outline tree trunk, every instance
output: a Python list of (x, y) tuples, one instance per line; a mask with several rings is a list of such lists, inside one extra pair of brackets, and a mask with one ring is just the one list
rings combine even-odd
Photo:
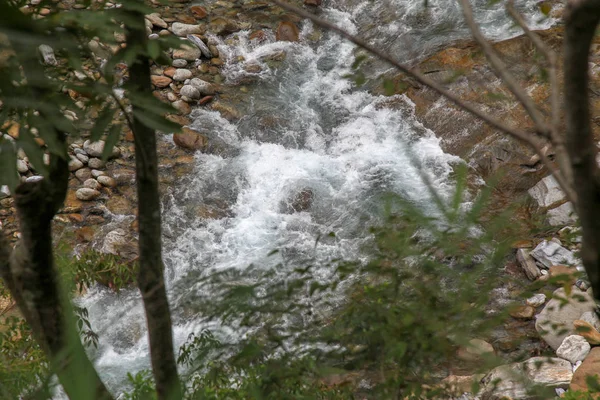
[[(147, 323), (153, 372), (157, 389), (158, 399), (180, 399), (182, 395), (173, 348), (171, 318), (164, 280), (161, 247), (161, 218), (158, 185), (158, 162), (156, 148), (156, 133), (134, 116), (132, 129), (134, 136), (138, 201), (139, 239), (139, 266), (138, 285), (143, 298)], [(130, 78), (129, 83), (130, 89), (141, 95), (152, 96), (150, 73), (150, 61), (147, 55), (140, 53), (129, 69)], [(139, 46), (143, 49), (147, 49), (147, 37), (145, 32), (144, 15), (138, 12), (130, 11), (131, 16), (140, 23), (127, 26), (127, 47)], [(147, 111), (133, 104), (133, 111), (143, 113)]]
[(596, 159), (597, 151), (591, 127), (588, 92), (589, 88), (588, 61), (590, 46), (600, 19), (600, 0), (569, 0), (565, 15), (564, 81), (567, 146), (571, 161), (573, 173), (573, 181), (577, 196), (576, 206), (582, 228), (583, 241), (581, 254), (583, 263), (591, 283), (596, 300), (600, 305), (600, 190), (599, 171)]

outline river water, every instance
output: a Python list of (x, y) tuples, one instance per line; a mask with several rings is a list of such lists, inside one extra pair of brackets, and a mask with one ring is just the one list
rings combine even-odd
[[(194, 172), (164, 196), (164, 257), (169, 295), (173, 310), (175, 345), (180, 346), (191, 333), (202, 328), (200, 315), (190, 314), (186, 305), (194, 302), (194, 298), (211, 295), (193, 278), (232, 268), (243, 269), (251, 264), (264, 269), (279, 267), (278, 274), (283, 277), (288, 273), (281, 265), (293, 264), (293, 260), (308, 257), (324, 265), (336, 258), (359, 260), (365, 257), (360, 248), (369, 240), (368, 227), (380, 222), (380, 200), (386, 193), (393, 192), (411, 200), (432, 214), (436, 212), (421, 174), (426, 175), (442, 197), (449, 196), (453, 186), (450, 177), (453, 165), (462, 161), (442, 151), (435, 133), (424, 128), (414, 116), (412, 103), (402, 96), (384, 97), (371, 95), (346, 78), (356, 53), (355, 46), (327, 32), (317, 36), (312, 25), (305, 20), (301, 25), (300, 43), (276, 42), (273, 34), (260, 44), (248, 39), (249, 32), (238, 32), (231, 41), (213, 38), (226, 62), (223, 74), (231, 85), (249, 79), (254, 81), (239, 108), (244, 116), (236, 124), (225, 120), (217, 112), (200, 109), (192, 113), (195, 128), (208, 132), (210, 139), (228, 149), (220, 155), (197, 154)], [(324, 0), (322, 16), (349, 31), (361, 35), (395, 55), (400, 60), (415, 61), (443, 46), (468, 35), (461, 21), (460, 9), (454, 0), (430, 0), (427, 8), (419, 0)], [(93, 329), (100, 335), (99, 349), (91, 354), (104, 380), (116, 392), (123, 390), (125, 374), (150, 367), (143, 310), (137, 290), (123, 291), (118, 295), (101, 288), (93, 288), (80, 302), (88, 308)], [(500, 6), (488, 7), (487, 0), (474, 2), (477, 17), (486, 35), (494, 40), (518, 34)], [(541, 21), (534, 0), (526, 0), (519, 5), (534, 27), (550, 27), (551, 20)], [(304, 190), (311, 190), (314, 202), (307, 211), (290, 212), (289, 205), (295, 195)], [(205, 204), (216, 205), (227, 212), (215, 218), (203, 218), (193, 211)], [(316, 237), (325, 236), (334, 231), (336, 236), (315, 246)], [(286, 58), (276, 66), (269, 60), (285, 51)], [(373, 64), (372, 75), (387, 70), (386, 66)], [(247, 72), (246, 66), (260, 65), (261, 72)], [(268, 254), (274, 249), (281, 250), (275, 256)]]

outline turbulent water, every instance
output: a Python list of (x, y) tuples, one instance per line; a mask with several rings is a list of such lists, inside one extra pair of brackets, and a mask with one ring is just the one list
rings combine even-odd
[[(191, 277), (231, 268), (245, 269), (251, 263), (260, 268), (272, 268), (282, 262), (309, 256), (324, 265), (333, 258), (362, 259), (361, 247), (369, 238), (367, 227), (380, 222), (380, 198), (391, 191), (413, 201), (431, 213), (435, 212), (418, 165), (443, 197), (450, 194), (452, 165), (461, 160), (443, 152), (434, 133), (422, 127), (415, 118), (410, 101), (402, 96), (378, 97), (356, 88), (346, 76), (355, 56), (354, 46), (326, 32), (317, 38), (311, 24), (303, 21), (300, 43), (276, 42), (273, 36), (260, 44), (249, 41), (247, 32), (239, 32), (229, 44), (215, 38), (221, 55), (227, 62), (223, 73), (230, 84), (253, 79), (250, 91), (239, 105), (244, 116), (238, 123), (230, 123), (214, 111), (196, 110), (193, 114), (195, 128), (209, 132), (211, 142), (220, 143), (225, 150), (218, 155), (197, 154), (194, 172), (164, 197), (165, 260), (170, 300), (173, 306), (175, 343), (180, 346), (190, 333), (201, 328), (198, 317), (188, 315), (184, 306), (204, 293)], [(351, 32), (358, 33), (383, 46), (400, 59), (416, 59), (451, 41), (467, 35), (460, 21), (460, 10), (453, 0), (430, 0), (426, 10), (422, 1), (406, 0), (363, 1), (333, 0), (323, 6), (323, 16)], [(133, 290), (116, 294), (96, 287), (80, 301), (88, 309), (93, 328), (100, 334), (100, 347), (92, 356), (103, 378), (114, 391), (122, 391), (126, 374), (150, 367), (143, 311), (138, 293)], [(476, 1), (477, 17), (488, 36), (495, 39), (516, 34), (500, 7), (487, 8), (487, 0)], [(308, 211), (290, 212), (289, 205), (295, 195), (304, 190), (312, 190), (314, 202)], [(225, 211), (215, 219), (198, 217), (203, 204)], [(520, 6), (536, 25), (535, 1), (528, 1)], [(315, 246), (316, 238), (335, 231), (337, 237)], [(247, 65), (260, 65), (261, 72), (246, 73)], [(272, 59), (286, 52), (285, 60), (275, 67)], [(549, 26), (550, 20), (539, 22), (538, 28)], [(276, 256), (268, 256), (273, 249), (281, 250)], [(278, 271), (283, 277), (288, 271)]]

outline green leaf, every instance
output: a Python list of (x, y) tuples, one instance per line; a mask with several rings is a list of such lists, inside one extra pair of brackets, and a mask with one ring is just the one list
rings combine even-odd
[(361, 63), (367, 59), (367, 56), (363, 54), (357, 56), (351, 67), (353, 69), (357, 69), (360, 65)]
[(155, 40), (149, 40), (147, 43), (147, 48), (148, 54), (151, 59), (156, 60), (159, 56), (161, 51), (161, 47), (159, 42)]
[(91, 131), (90, 139), (92, 142), (100, 140), (102, 136), (111, 122), (115, 111), (108, 102), (101, 111), (96, 121), (94, 126)]
[(17, 160), (17, 155), (15, 145), (7, 140), (2, 140), (0, 143), (0, 186), (7, 185), (13, 194), (16, 187), (20, 182), (19, 175), (16, 168)]
[(385, 79), (383, 83), (384, 92), (386, 96), (391, 96), (395, 94), (395, 86), (393, 81), (389, 79)]
[(115, 146), (118, 141), (120, 137), (122, 127), (120, 123), (112, 125), (106, 138), (104, 147), (102, 155), (102, 160), (105, 161), (111, 156), (113, 147)]
[(163, 132), (172, 133), (180, 131), (181, 127), (180, 125), (168, 120), (160, 115), (157, 115), (151, 112), (146, 112), (138, 110), (134, 110), (133, 113), (135, 118), (143, 124), (148, 127), (155, 130), (159, 130)]

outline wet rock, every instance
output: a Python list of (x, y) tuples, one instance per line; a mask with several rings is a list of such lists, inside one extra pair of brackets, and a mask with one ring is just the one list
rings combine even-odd
[(547, 268), (549, 268), (554, 265), (578, 265), (579, 261), (572, 252), (563, 247), (556, 242), (544, 240), (538, 244), (535, 249), (531, 251), (531, 256)]
[(299, 40), (299, 30), (297, 26), (293, 23), (288, 21), (284, 21), (279, 24), (276, 31), (276, 41), (288, 41), (295, 42)]
[(69, 171), (73, 172), (78, 170), (84, 167), (84, 164), (78, 159), (74, 157), (70, 157), (70, 160), (68, 164)]
[(172, 81), (173, 80), (168, 77), (164, 76), (151, 75), (151, 81), (153, 85), (159, 88), (164, 88), (168, 86)]
[(585, 359), (575, 372), (569, 386), (569, 390), (588, 392), (588, 387), (586, 380), (590, 377), (598, 377), (600, 369), (600, 347), (593, 348)]
[(172, 104), (174, 108), (178, 110), (181, 114), (186, 115), (190, 114), (191, 112), (191, 108), (189, 104), (186, 101), (182, 100), (178, 100), (172, 103)]
[(178, 69), (174, 72), (176, 73), (173, 76), (173, 80), (182, 82), (186, 80), (191, 78), (193, 75), (191, 71), (187, 69)]
[(308, 6), (311, 6), (316, 7), (321, 5), (322, 4), (322, 0), (304, 0), (304, 4)]
[(191, 85), (184, 85), (180, 90), (180, 94), (191, 99), (198, 99), (202, 96), (201, 95), (198, 89), (195, 87)]
[(135, 241), (130, 237), (127, 234), (124, 230), (119, 228), (109, 232), (105, 237), (103, 244), (101, 248), (101, 252), (121, 256), (129, 260), (131, 260), (137, 257), (137, 247)]
[(178, 22), (174, 22), (169, 30), (176, 35), (182, 37), (192, 34), (199, 34), (203, 32), (203, 29), (201, 25), (191, 24), (186, 24)]
[(197, 89), (200, 94), (203, 95), (214, 95), (216, 92), (215, 86), (212, 84), (201, 79), (197, 78), (194, 78), (189, 81), (189, 85), (190, 85)]
[(529, 250), (522, 248), (517, 249), (517, 260), (524, 271), (528, 279), (532, 280), (536, 280), (541, 274), (540, 270), (537, 266), (534, 259), (531, 256)]
[(39, 51), (42, 57), (44, 64), (54, 66), (56, 66), (58, 63), (53, 50), (52, 47), (51, 47), (47, 45), (43, 44), (38, 47), (38, 51)]
[(96, 180), (92, 178), (85, 180), (84, 184), (83, 184), (85, 188), (88, 188), (93, 189), (98, 191), (99, 190), (102, 188), (102, 185)]
[(572, 290), (569, 296), (566, 295), (564, 288), (560, 288), (555, 291), (552, 298), (548, 302), (544, 308), (538, 315), (535, 325), (536, 329), (543, 339), (555, 350), (560, 346), (564, 338), (575, 333), (575, 328), (572, 323), (577, 319), (585, 312), (595, 310), (595, 304), (591, 295), (587, 292), (582, 292), (577, 289)]
[(75, 172), (75, 176), (82, 182), (83, 182), (92, 177), (91, 170), (88, 168), (81, 168)]
[(208, 139), (204, 135), (189, 128), (183, 128), (181, 133), (176, 133), (173, 135), (173, 139), (176, 145), (185, 149), (192, 150), (202, 150), (206, 148), (208, 144)]
[(557, 356), (566, 360), (574, 364), (578, 361), (583, 361), (592, 348), (585, 338), (579, 335), (570, 335), (565, 338), (562, 343), (559, 347), (556, 352)]
[(105, 167), (105, 163), (102, 159), (98, 158), (90, 158), (88, 162), (88, 167), (92, 168), (93, 169), (100, 169)]
[(304, 188), (292, 196), (283, 204), (284, 212), (289, 213), (297, 212), (301, 212), (309, 210), (313, 203), (314, 199), (314, 192), (309, 188)]
[(470, 340), (467, 346), (461, 347), (458, 349), (457, 356), (461, 360), (470, 362), (481, 361), (484, 357), (492, 355), (495, 353), (492, 345), (485, 341), (480, 339), (474, 339)]
[(198, 104), (202, 106), (203, 105), (205, 105), (212, 101), (214, 97), (212, 96), (205, 96), (199, 100)]
[(262, 30), (258, 30), (253, 32), (249, 35), (249, 40), (255, 40), (259, 42), (261, 42), (267, 39), (267, 34)]
[(176, 68), (181, 68), (186, 67), (188, 63), (186, 60), (182, 59), (174, 59), (172, 63), (172, 66)]
[(26, 161), (22, 160), (17, 160), (17, 171), (22, 174), (28, 173), (29, 169)]
[(186, 43), (181, 45), (181, 47), (173, 51), (173, 58), (179, 59), (183, 59), (189, 61), (194, 61), (201, 57), (201, 51), (196, 46)]
[(218, 111), (222, 116), (224, 118), (230, 121), (233, 121), (241, 118), (241, 114), (232, 106), (219, 101), (216, 101), (211, 104), (211, 108), (215, 111)]
[(190, 11), (194, 17), (198, 18), (196, 19), (201, 19), (205, 18), (208, 14), (207, 10), (204, 7), (197, 5), (190, 7)]
[(187, 39), (196, 46), (197, 46), (203, 56), (207, 58), (212, 58), (213, 56), (212, 52), (204, 42), (203, 40), (198, 37), (194, 35), (189, 35), (188, 34)]
[(542, 305), (546, 302), (546, 295), (541, 293), (540, 294), (536, 294), (526, 300), (527, 305), (531, 306), (532, 307), (538, 307)]
[(558, 358), (535, 357), (520, 363), (516, 363), (499, 366), (486, 375), (481, 381), (483, 386), (481, 394), (481, 399), (498, 400), (507, 398), (514, 399), (533, 399), (538, 398), (528, 391), (534, 385), (540, 385), (551, 388), (567, 388), (572, 378), (572, 366), (568, 361)]
[(161, 17), (159, 13), (151, 13), (153, 14), (146, 15), (145, 18), (152, 23), (152, 25), (156, 26), (156, 27), (165, 29), (169, 26), (168, 25)]
[(76, 191), (76, 198), (82, 201), (91, 201), (96, 199), (100, 197), (101, 193), (98, 191), (94, 189), (86, 188), (81, 188)]
[[(104, 151), (105, 141), (101, 140), (100, 141), (92, 142), (90, 140), (86, 140), (83, 145), (83, 149), (85, 150), (87, 154), (93, 157), (102, 157), (103, 151)], [(114, 146), (112, 150), (111, 157), (117, 157), (120, 155), (120, 151), (118, 147)]]
[(220, 36), (224, 35), (228, 35), (232, 33), (238, 32), (241, 28), (235, 21), (228, 19), (220, 17), (211, 20), (209, 24), (208, 30), (213, 33)]
[(106, 207), (111, 213), (119, 215), (131, 215), (135, 213), (131, 204), (127, 198), (122, 196), (112, 196), (106, 203)]
[(117, 184), (116, 180), (109, 176), (103, 175), (97, 177), (97, 181), (103, 186), (113, 188), (114, 186), (115, 188)]

